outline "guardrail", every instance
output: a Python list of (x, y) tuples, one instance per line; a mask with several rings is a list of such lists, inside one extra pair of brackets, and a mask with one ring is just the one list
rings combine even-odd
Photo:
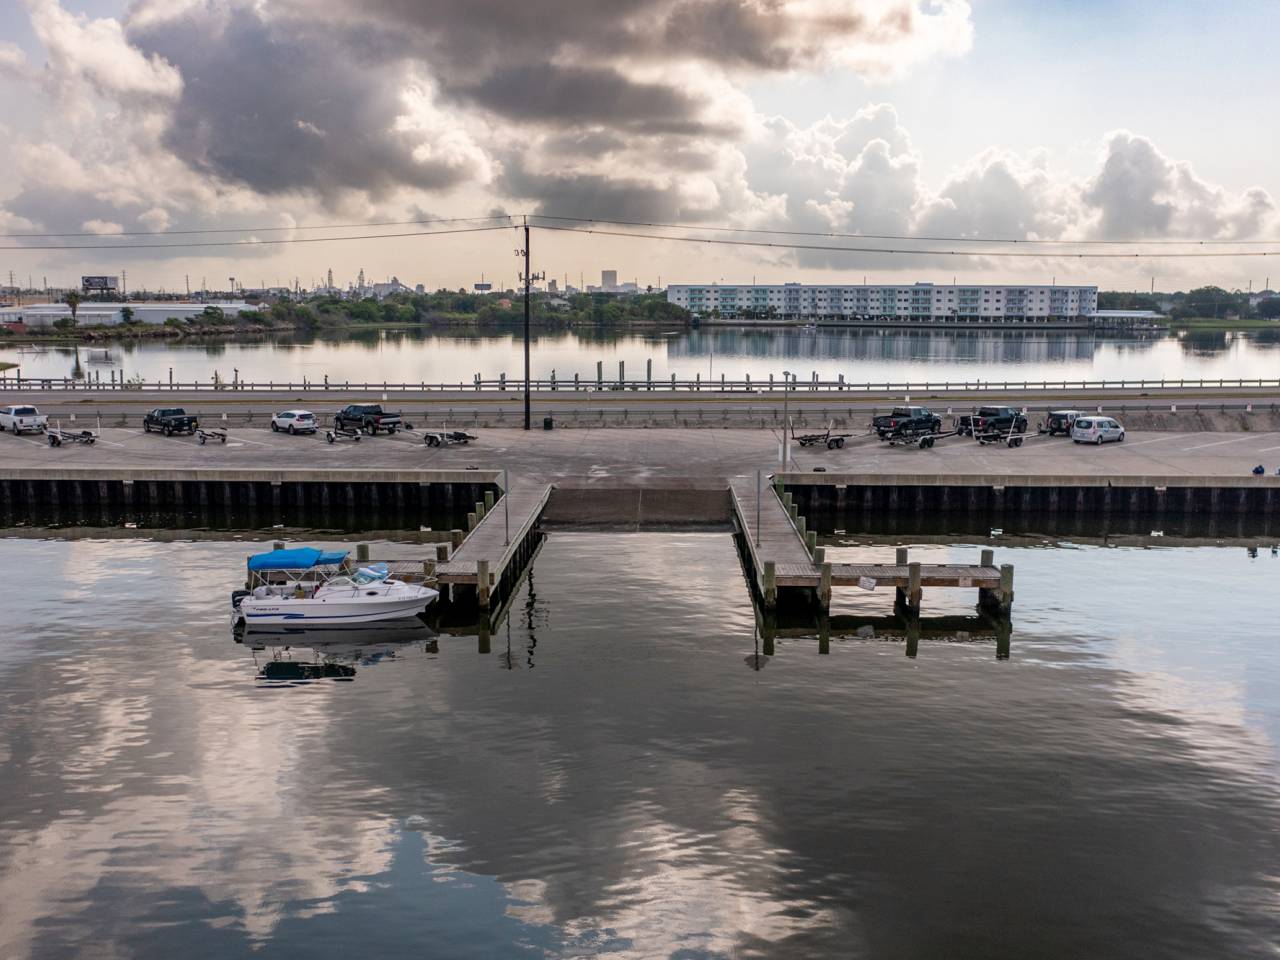
[[(329, 380), (292, 382), (198, 381), (149, 381), (116, 379), (113, 372), (110, 379), (37, 378), (0, 374), (0, 391), (106, 391), (162, 394), (184, 392), (282, 392), (412, 394), (439, 392), (521, 393), (524, 380), (473, 378), (471, 382), (427, 383), (358, 382)], [(899, 394), (945, 392), (1072, 391), (1257, 388), (1280, 388), (1280, 378), (1161, 379), (1002, 381), (998, 380), (848, 383), (841, 374), (837, 380), (820, 380), (815, 372), (811, 380), (789, 382), (790, 394), (819, 393), (882, 393)], [(755, 394), (782, 393), (788, 388), (781, 379), (708, 379), (678, 380), (674, 374), (669, 380), (587, 378), (530, 380), (530, 390), (538, 392), (651, 392), (656, 391)]]

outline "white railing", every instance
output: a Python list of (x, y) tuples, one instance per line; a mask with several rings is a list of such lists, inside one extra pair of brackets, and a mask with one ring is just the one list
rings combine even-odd
[[(87, 379), (32, 377), (9, 373), (0, 375), (0, 391), (48, 391), (174, 393), (328, 392), (342, 394), (521, 393), (524, 381), (509, 378), (483, 379), (477, 375), (471, 382), (362, 382), (323, 380), (248, 382), (155, 380)], [(1280, 378), (1064, 380), (989, 380), (851, 383), (842, 378), (822, 381), (815, 372), (810, 380), (790, 382), (791, 394), (820, 393), (853, 394), (885, 393), (894, 395), (951, 392), (1065, 391), (1150, 390), (1209, 390), (1259, 388), (1280, 388)], [(742, 378), (678, 379), (674, 375), (669, 379), (613, 379), (605, 378), (539, 379), (530, 381), (531, 390), (541, 393), (562, 392), (692, 392), (781, 395), (786, 390), (783, 380)]]

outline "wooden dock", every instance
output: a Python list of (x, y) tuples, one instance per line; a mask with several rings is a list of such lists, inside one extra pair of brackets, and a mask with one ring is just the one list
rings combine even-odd
[(475, 585), (480, 606), (487, 609), (492, 589), (498, 584), (516, 559), (530, 550), (528, 542), (553, 490), (552, 484), (513, 480), (510, 489), (494, 502), (477, 503), (475, 512), (468, 517), (473, 527), (447, 558), (441, 560), (436, 567), (438, 583)]
[(804, 519), (795, 520), (767, 477), (740, 477), (731, 478), (730, 485), (732, 508), (751, 560), (751, 574), (767, 605), (776, 603), (778, 587), (818, 588), (822, 572), (814, 560), (802, 531)]
[(859, 564), (826, 562), (824, 548), (817, 546), (815, 532), (806, 529), (806, 524), (790, 494), (778, 492), (774, 485), (756, 477), (735, 477), (730, 481), (733, 513), (742, 533), (751, 566), (750, 574), (767, 608), (776, 605), (778, 589), (797, 588), (815, 592), (820, 608), (828, 608), (832, 587), (859, 587), (870, 590), (892, 586), (896, 593), (896, 606), (907, 616), (918, 617), (923, 587), (977, 588), (979, 592), (979, 607), (991, 614), (1007, 617), (1013, 601), (1013, 565), (995, 566), (992, 550), (983, 550), (978, 565), (909, 563), (907, 548), (898, 548), (895, 564)]

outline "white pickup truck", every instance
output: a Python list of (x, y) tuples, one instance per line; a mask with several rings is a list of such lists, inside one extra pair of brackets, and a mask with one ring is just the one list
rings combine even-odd
[(48, 417), (39, 413), (37, 407), (26, 405), (0, 406), (0, 431), (10, 430), (16, 435), (25, 432), (42, 433), (46, 430)]

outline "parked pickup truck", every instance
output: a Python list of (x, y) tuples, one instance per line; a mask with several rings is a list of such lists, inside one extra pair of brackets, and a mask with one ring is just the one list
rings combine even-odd
[(186, 414), (184, 408), (157, 408), (150, 411), (144, 416), (143, 425), (144, 432), (158, 431), (167, 436), (171, 436), (176, 433), (195, 434), (198, 428), (198, 417)]
[(886, 440), (893, 436), (918, 435), (939, 432), (942, 424), (941, 418), (933, 413), (929, 408), (917, 406), (894, 407), (890, 414), (875, 417), (872, 422), (873, 428), (881, 440)]
[(1021, 412), (1014, 408), (1005, 406), (985, 406), (979, 408), (974, 414), (959, 416), (957, 425), (959, 432), (969, 436), (986, 433), (1024, 433), (1028, 426), (1028, 420)]
[(47, 416), (39, 413), (37, 407), (26, 405), (0, 407), (0, 431), (9, 430), (16, 435), (26, 432), (43, 433), (47, 427)]
[(371, 437), (382, 430), (392, 435), (404, 426), (399, 414), (384, 412), (380, 404), (352, 404), (344, 408), (335, 415), (334, 422), (335, 429), (352, 429), (361, 430)]

